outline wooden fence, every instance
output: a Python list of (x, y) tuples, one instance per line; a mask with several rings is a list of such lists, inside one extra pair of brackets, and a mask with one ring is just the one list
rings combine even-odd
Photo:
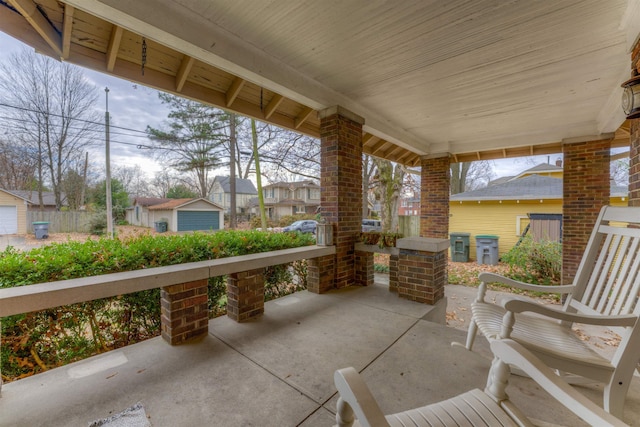
[(398, 216), (398, 222), (399, 232), (402, 233), (404, 237), (412, 237), (420, 235), (420, 216)]
[(70, 233), (75, 232), (84, 233), (88, 233), (90, 229), (90, 222), (93, 214), (85, 211), (28, 211), (27, 216), (28, 232), (33, 232), (32, 222), (44, 221), (49, 222), (49, 233)]

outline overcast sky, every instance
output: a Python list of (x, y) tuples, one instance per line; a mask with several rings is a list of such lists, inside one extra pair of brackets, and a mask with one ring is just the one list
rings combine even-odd
[[(155, 90), (104, 74), (83, 68), (83, 73), (97, 88), (102, 98), (97, 107), (100, 113), (104, 116), (105, 107), (104, 88), (109, 87), (109, 109), (112, 125), (130, 129), (126, 130), (111, 128), (111, 164), (117, 166), (130, 166), (141, 165), (150, 178), (162, 168), (146, 156), (144, 150), (137, 149), (134, 145), (127, 145), (122, 143), (135, 144), (151, 143), (146, 137), (140, 137), (148, 125), (159, 128), (166, 118), (168, 111), (160, 102)], [(514, 175), (535, 165), (549, 161), (553, 164), (561, 155), (528, 157), (524, 158), (496, 160), (491, 162), (494, 173), (494, 178)], [(26, 45), (0, 31), (0, 62), (4, 62), (13, 53), (18, 51)], [(90, 153), (90, 158), (104, 166), (104, 144)]]

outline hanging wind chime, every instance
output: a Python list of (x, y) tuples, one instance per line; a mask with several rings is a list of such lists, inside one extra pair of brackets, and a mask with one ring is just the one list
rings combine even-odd
[(146, 40), (143, 36), (142, 41), (142, 46), (141, 65), (141, 70), (143, 77), (144, 75), (145, 67), (147, 56), (147, 49)]

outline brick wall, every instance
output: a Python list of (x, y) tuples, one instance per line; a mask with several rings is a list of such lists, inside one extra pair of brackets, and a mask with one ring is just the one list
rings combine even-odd
[(355, 251), (355, 279), (354, 284), (361, 286), (370, 286), (374, 284), (374, 253), (359, 251)]
[(334, 242), (336, 247), (335, 268), (335, 286), (339, 288), (352, 285), (355, 277), (354, 262), (354, 247), (357, 235), (361, 230), (362, 208), (362, 126), (365, 120), (340, 107), (334, 107), (320, 112), (321, 158), (321, 201), (322, 215), (328, 223), (336, 224)]
[(264, 313), (264, 269), (260, 268), (243, 272), (230, 274), (227, 280), (227, 294), (228, 298), (227, 305), (227, 315), (232, 319), (239, 322), (258, 316)]
[(326, 256), (307, 260), (307, 291), (319, 294), (335, 288), (335, 256)]
[(562, 281), (564, 285), (572, 282), (598, 215), (602, 206), (609, 204), (610, 198), (610, 150), (611, 140), (563, 144), (564, 163), (563, 186), (563, 227), (562, 231), (563, 247), (563, 274)]
[(421, 163), (421, 196), (420, 237), (444, 238), (448, 238), (449, 216), (450, 171), (449, 170), (450, 164), (448, 155), (434, 158), (423, 157)]
[(447, 256), (446, 251), (438, 252), (428, 252), (404, 249), (400, 249), (398, 260), (398, 280), (397, 291), (399, 297), (422, 303), (433, 305), (444, 297), (444, 289), (447, 279)]

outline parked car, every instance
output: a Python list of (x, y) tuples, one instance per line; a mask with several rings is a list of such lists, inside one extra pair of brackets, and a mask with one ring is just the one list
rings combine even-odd
[(298, 231), (304, 233), (311, 233), (315, 234), (317, 225), (317, 221), (313, 220), (298, 220), (288, 226), (284, 227), (283, 231), (287, 232), (290, 231)]
[(379, 220), (367, 219), (363, 219), (362, 222), (362, 230), (363, 232), (376, 231), (380, 231), (382, 230), (381, 225), (381, 221)]

